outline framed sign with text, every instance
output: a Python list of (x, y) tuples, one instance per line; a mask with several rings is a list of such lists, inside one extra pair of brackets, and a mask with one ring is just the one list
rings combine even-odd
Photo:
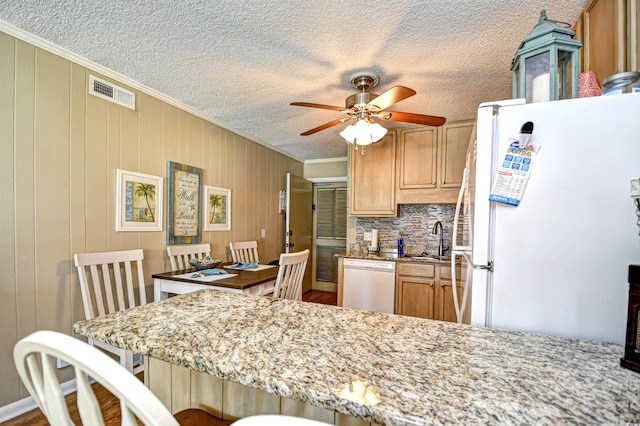
[(168, 161), (167, 166), (167, 244), (184, 244), (197, 243), (201, 242), (202, 224), (201, 220), (202, 202), (202, 169), (184, 164)]

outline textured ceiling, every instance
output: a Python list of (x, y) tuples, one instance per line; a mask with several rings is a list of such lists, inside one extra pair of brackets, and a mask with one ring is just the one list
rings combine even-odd
[(444, 116), (450, 121), (474, 118), (478, 103), (511, 97), (511, 61), (521, 41), (537, 22), (541, 10), (546, 9), (548, 18), (573, 24), (588, 0), (394, 0), (357, 2), (349, 0), (220, 0), (142, 1), (120, 0), (0, 0), (0, 19), (163, 93), (201, 112), (223, 126), (301, 159), (335, 158), (347, 155), (347, 146), (338, 134), (347, 124), (342, 124), (306, 137), (299, 133), (344, 116), (341, 112), (290, 106), (289, 102), (298, 101), (343, 106), (346, 97), (354, 93), (348, 81), (355, 72), (362, 70), (375, 72), (381, 78), (375, 93), (381, 93), (395, 85), (407, 86), (417, 91), (416, 95), (394, 105), (389, 110)]

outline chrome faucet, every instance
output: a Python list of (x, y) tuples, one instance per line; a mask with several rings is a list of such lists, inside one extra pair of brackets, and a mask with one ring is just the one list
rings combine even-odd
[(442, 221), (437, 221), (434, 226), (432, 232), (432, 234), (437, 235), (438, 233), (438, 227), (439, 229), (439, 234), (440, 236), (439, 241), (438, 252), (438, 256), (443, 256), (446, 251), (449, 250), (449, 247), (444, 247), (444, 235), (443, 226), (441, 222)]

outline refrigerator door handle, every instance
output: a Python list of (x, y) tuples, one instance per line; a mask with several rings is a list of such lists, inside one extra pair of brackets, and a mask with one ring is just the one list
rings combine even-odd
[(467, 167), (463, 171), (463, 176), (461, 185), (456, 204), (454, 215), (454, 221), (451, 240), (452, 254), (454, 250), (455, 251), (462, 250), (466, 251), (471, 250), (471, 246), (458, 246), (457, 236), (458, 234), (458, 227), (460, 215), (460, 210), (462, 206), (462, 201), (468, 182), (467, 171)]
[(473, 269), (486, 270), (493, 272), (494, 270), (494, 262), (492, 261), (488, 261), (487, 265), (478, 265), (473, 263), (468, 253), (461, 253), (462, 255), (468, 263), (468, 264), (472, 266)]

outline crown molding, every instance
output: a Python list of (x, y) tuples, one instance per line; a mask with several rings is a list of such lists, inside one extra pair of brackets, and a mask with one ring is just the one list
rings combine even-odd
[(346, 162), (348, 161), (348, 157), (335, 157), (337, 158), (316, 159), (304, 160), (305, 164), (324, 163), (342, 162)]
[(113, 79), (134, 89), (154, 97), (162, 101), (181, 109), (202, 119), (234, 133), (249, 140), (302, 163), (305, 161), (251, 136), (237, 130), (206, 115), (202, 112), (179, 101), (167, 95), (147, 86), (108, 68), (94, 62), (40, 37), (12, 25), (5, 21), (0, 20), (0, 31), (49, 52), (96, 72)]

